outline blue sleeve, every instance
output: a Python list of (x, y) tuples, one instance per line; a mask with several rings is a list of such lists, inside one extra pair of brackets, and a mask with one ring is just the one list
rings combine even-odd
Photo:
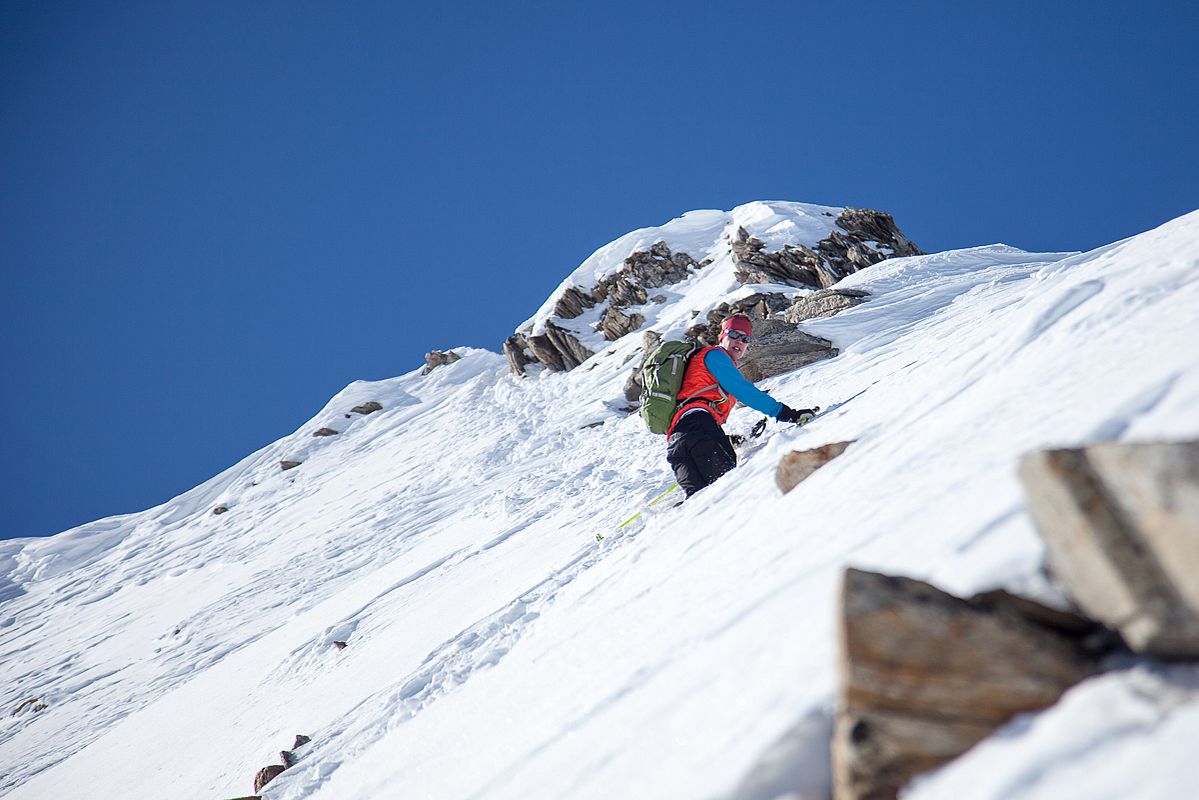
[(720, 349), (712, 349), (704, 357), (704, 364), (725, 392), (729, 393), (751, 408), (771, 417), (776, 417), (784, 405), (757, 388), (740, 373), (727, 353)]

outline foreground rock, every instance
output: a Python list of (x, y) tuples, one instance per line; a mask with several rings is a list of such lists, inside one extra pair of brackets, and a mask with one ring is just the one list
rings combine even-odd
[(1049, 707), (1066, 689), (1094, 672), (1097, 648), (1091, 627), (1082, 619), (1043, 608), (1031, 601), (1003, 602), (994, 596), (966, 601), (920, 581), (849, 569), (843, 583), (840, 658), (841, 687), (832, 748), (836, 800), (879, 800), (897, 797), (899, 790), (915, 775), (961, 754), (1016, 714)]
[(825, 445), (817, 448), (801, 451), (793, 451), (783, 456), (776, 470), (776, 483), (784, 494), (789, 492), (818, 469), (843, 453), (853, 441), (845, 441)]
[(1051, 450), (1030, 454), (1021, 461), (1020, 474), (1028, 496), (1029, 508), (1045, 540), (1051, 570), (1063, 581), (1084, 613), (1119, 630), (1134, 652), (1167, 657), (1199, 657), (1199, 441), (1168, 444), (1101, 444), (1081, 449)]

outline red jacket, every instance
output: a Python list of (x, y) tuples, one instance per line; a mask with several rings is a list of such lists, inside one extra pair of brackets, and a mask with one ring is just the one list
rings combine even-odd
[(668, 436), (672, 433), (680, 418), (687, 411), (694, 408), (704, 408), (712, 414), (718, 424), (723, 425), (737, 403), (736, 398), (724, 391), (704, 363), (704, 359), (708, 352), (720, 348), (714, 347), (704, 347), (697, 352), (689, 359), (678, 398), (680, 403), (667, 432)]

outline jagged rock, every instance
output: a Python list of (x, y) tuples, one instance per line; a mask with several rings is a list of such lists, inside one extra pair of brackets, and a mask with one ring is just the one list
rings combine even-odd
[(298, 760), (294, 753), (288, 750), (280, 751), (280, 760), (285, 768), (289, 768), (295, 765)]
[(730, 243), (735, 260), (735, 276), (741, 284), (780, 283), (808, 287), (822, 286), (819, 274), (822, 265), (820, 257), (807, 246), (785, 246), (782, 250), (771, 253), (764, 252), (765, 243), (755, 237), (750, 236), (744, 227), (740, 227)]
[(17, 716), (23, 713), (37, 713), (47, 709), (49, 706), (40, 700), (42, 698), (30, 698), (24, 701), (17, 706), (10, 716)]
[(657, 288), (678, 283), (687, 278), (693, 270), (707, 266), (709, 262), (697, 263), (688, 253), (680, 252), (672, 253), (665, 242), (659, 241), (651, 246), (650, 251), (636, 251), (626, 258), (618, 271), (599, 282), (591, 294), (596, 303), (608, 299), (613, 307), (620, 307), (645, 304), (649, 299), (647, 289)]
[(730, 243), (735, 260), (737, 278), (742, 284), (779, 283), (816, 288), (828, 288), (847, 275), (891, 257), (918, 255), (923, 252), (899, 231), (890, 214), (867, 209), (846, 208), (834, 222), (842, 231), (834, 231), (813, 249), (802, 245), (785, 247), (779, 251), (767, 253), (763, 242), (750, 235), (741, 227)]
[(787, 493), (821, 467), (842, 454), (853, 441), (847, 441), (827, 444), (817, 448), (801, 451), (793, 451), (785, 455), (780, 461), (776, 471), (776, 483), (784, 494)]
[(1084, 613), (1119, 630), (1133, 651), (1165, 657), (1199, 657), (1199, 440), (1179, 443), (1139, 444), (1100, 444), (1081, 449), (1048, 450), (1024, 456), (1019, 467), (1032, 515), (1045, 540), (1050, 568), (1065, 584)]
[(519, 332), (508, 337), (503, 344), (502, 351), (508, 362), (510, 370), (513, 374), (524, 375), (526, 366), (532, 363), (537, 363), (537, 359), (532, 353), (524, 336)]
[(367, 415), (380, 410), (383, 408), (381, 404), (375, 401), (368, 401), (367, 403), (356, 406), (351, 409), (352, 413), (357, 413), (363, 415)]
[[(662, 335), (652, 330), (648, 330), (643, 333), (643, 339), (641, 349), (641, 357), (637, 367), (630, 373), (623, 387), (624, 398), (631, 403), (639, 403), (644, 386), (642, 370), (650, 356), (661, 343), (663, 339)], [(636, 410), (638, 406), (633, 406), (631, 410)]]
[(795, 324), (808, 319), (834, 316), (842, 311), (862, 303), (869, 293), (863, 291), (850, 289), (826, 289), (795, 298), (790, 307), (777, 316), (780, 320)]
[(297, 734), (293, 745), (292, 750), (295, 750), (307, 744), (311, 741), (311, 738), (305, 735)]
[(591, 295), (578, 287), (573, 286), (566, 289), (562, 296), (558, 300), (554, 309), (554, 315), (563, 318), (574, 318), (579, 316), (587, 309), (594, 307), (597, 301)]
[(527, 336), (528, 347), (536, 359), (552, 371), (560, 372), (573, 369), (595, 354), (579, 342), (575, 335), (550, 321), (546, 323), (544, 334)]
[(286, 471), (295, 468), (299, 466), (303, 463), (302, 461), (288, 460), (282, 460), (280, 463), (282, 471)]
[(442, 352), (438, 350), (434, 350), (426, 354), (426, 365), (422, 370), (421, 375), (427, 375), (434, 369), (439, 366), (450, 364), (461, 360), (461, 356), (453, 351)]
[(892, 799), (913, 776), (960, 754), (1018, 713), (1041, 709), (1055, 703), (1063, 691), (1095, 671), (1094, 652), (1084, 645), (1084, 633), (1046, 624), (1035, 614), (1023, 613), (1019, 603), (959, 599), (920, 581), (849, 569), (843, 579), (840, 648), (840, 695), (833, 742), (833, 766), (836, 800)]
[(818, 244), (817, 249), (834, 269), (849, 274), (888, 258), (920, 255), (924, 252), (908, 239), (897, 227), (892, 216), (888, 213), (867, 209), (846, 208), (834, 223), (846, 233), (835, 232)]
[(754, 342), (739, 367), (744, 377), (755, 383), (769, 377), (788, 372), (818, 361), (834, 357), (839, 353), (829, 340), (807, 334), (792, 325), (775, 320), (766, 320), (754, 323)]
[(211, 510), (214, 515), (219, 515), (228, 512), (228, 507), (224, 505), (218, 505)]
[(332, 642), (338, 650), (343, 650), (348, 646), (346, 641), (337, 640), (337, 641)]
[[(721, 325), (726, 318), (736, 315), (744, 315), (754, 321), (754, 337), (764, 335), (757, 324), (786, 310), (790, 304), (787, 296), (779, 293), (756, 293), (730, 303), (721, 303), (707, 313), (705, 321), (692, 326), (687, 331), (687, 336), (706, 346), (716, 346), (719, 337)], [(774, 331), (781, 330), (778, 325), (769, 329)]]
[(637, 312), (627, 315), (614, 306), (610, 306), (600, 318), (599, 328), (607, 341), (614, 341), (636, 330), (645, 323), (645, 317)]
[(277, 765), (273, 764), (262, 768), (256, 775), (254, 779), (254, 791), (259, 792), (266, 785), (280, 774), (287, 768), (282, 765)]
[(324, 437), (336, 435), (340, 433), (333, 429), (326, 427), (322, 427), (313, 433), (313, 437)]

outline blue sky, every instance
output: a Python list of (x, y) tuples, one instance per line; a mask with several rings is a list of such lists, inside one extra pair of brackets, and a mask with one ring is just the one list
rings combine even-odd
[(349, 381), (395, 376), (421, 365), (425, 351), (467, 344), (495, 349), (591, 251), (633, 228), (658, 224), (692, 208), (728, 208), (757, 198), (886, 209), (926, 251), (1002, 242), (1033, 250), (1089, 249), (1142, 231), (1199, 207), (1197, 9), (1193, 3), (585, 3), (7, 3), (0, 5), (0, 258), (6, 282), (0, 325), (8, 355), (2, 397), (6, 433), (2, 537), (40, 535), (164, 502), (299, 426)]

